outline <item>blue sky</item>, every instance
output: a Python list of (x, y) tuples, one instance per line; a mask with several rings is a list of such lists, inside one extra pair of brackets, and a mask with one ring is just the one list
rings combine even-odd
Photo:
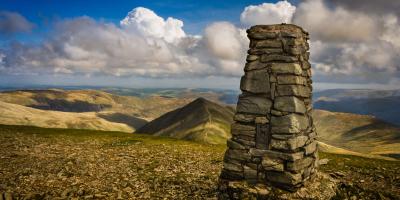
[(7, 10), (21, 13), (28, 19), (37, 25), (36, 31), (40, 31), (46, 28), (52, 21), (67, 18), (71, 18), (81, 16), (89, 16), (98, 20), (104, 20), (110, 22), (117, 23), (126, 16), (128, 12), (137, 7), (145, 7), (151, 9), (159, 15), (165, 18), (171, 16), (175, 18), (180, 19), (185, 22), (184, 30), (192, 34), (197, 34), (203, 30), (206, 25), (215, 21), (229, 21), (235, 24), (239, 24), (239, 17), (244, 8), (249, 5), (256, 5), (265, 2), (277, 2), (275, 1), (264, 1), (260, 0), (254, 1), (239, 1), (235, 0), (231, 1), (213, 0), (169, 0), (157, 1), (135, 0), (120, 0), (116, 1), (102, 0), (86, 0), (82, 1), (72, 0), (36, 0), (29, 2), (22, 0), (0, 0), (0, 10)]
[[(311, 61), (316, 88), (354, 87), (395, 88), (400, 86), (400, 17), (398, 0), (389, 0), (382, 2), (371, 0), (331, 0), (247, 1), (192, 0), (180, 1), (168, 0), (150, 1), (126, 0), (116, 1), (36, 0), (32, 1), (12, 0), (0, 0), (0, 84), (7, 85), (49, 84), (62, 85), (114, 85), (144, 87), (182, 87), (187, 86), (237, 89), (243, 70), (248, 43), (244, 30), (254, 24), (294, 23), (301, 26), (311, 33)], [(128, 24), (120, 25), (120, 20), (127, 19)], [(158, 50), (155, 43), (162, 46)]]

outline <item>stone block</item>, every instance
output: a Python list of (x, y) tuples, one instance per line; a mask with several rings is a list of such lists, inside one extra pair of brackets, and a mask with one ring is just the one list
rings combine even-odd
[(308, 135), (310, 139), (311, 140), (312, 140), (316, 139), (317, 135), (315, 130), (312, 130)]
[(279, 85), (278, 84), (277, 89), (278, 96), (289, 96), (306, 97), (311, 97), (311, 89), (308, 87), (301, 85)]
[(240, 88), (242, 91), (246, 91), (251, 93), (260, 94), (269, 94), (270, 92), (270, 87), (269, 74), (267, 70), (256, 70), (254, 71), (250, 71), (246, 72), (244, 76), (241, 79)]
[(267, 124), (269, 121), (267, 117), (256, 117), (255, 119), (255, 123), (258, 124)]
[(279, 117), (273, 116), (271, 118), (271, 133), (290, 134), (294, 134), (299, 133), (304, 130), (308, 127), (308, 119), (304, 115), (296, 114), (291, 114)]
[(236, 113), (234, 116), (234, 120), (240, 122), (250, 123), (255, 121), (255, 117), (256, 117), (255, 115), (251, 115), (247, 114)]
[(282, 48), (282, 44), (281, 41), (277, 40), (259, 40), (261, 41), (256, 41), (255, 44), (255, 48)]
[(239, 98), (237, 106), (237, 112), (241, 113), (256, 114), (265, 115), (269, 113), (272, 105), (272, 101), (265, 97), (259, 96), (240, 95)]
[(291, 55), (297, 56), (298, 55), (302, 54), (306, 52), (306, 49), (302, 47), (296, 46), (294, 47), (290, 47), (287, 49), (284, 50)]
[(304, 114), (306, 111), (305, 105), (303, 101), (300, 99), (294, 96), (284, 96), (282, 97), (276, 97), (274, 101), (274, 108), (280, 111), (289, 112), (299, 113)]
[(311, 68), (311, 64), (307, 61), (303, 61), (302, 64), (302, 69), (306, 70)]
[(262, 157), (275, 158), (284, 160), (293, 161), (303, 158), (304, 152), (300, 151), (301, 152), (289, 153), (285, 153), (277, 151), (269, 150), (264, 150), (252, 148), (250, 148), (249, 153), (252, 156), (258, 157)]
[(262, 40), (267, 39), (273, 39), (277, 37), (277, 34), (272, 32), (251, 32), (247, 34), (250, 39)]
[(282, 172), (268, 171), (267, 173), (266, 171), (266, 176), (267, 180), (271, 181), (275, 183), (290, 185), (296, 185), (302, 182), (302, 175), (300, 174), (295, 174), (288, 172)]
[(251, 148), (255, 147), (255, 139), (250, 140), (246, 139), (242, 139), (242, 138), (235, 137), (234, 140), (243, 145), (247, 147), (245, 148)]
[(313, 153), (317, 150), (317, 141), (314, 141), (312, 142), (306, 146), (304, 147), (304, 151), (306, 155), (309, 155)]
[(243, 172), (240, 172), (230, 171), (226, 169), (222, 169), (220, 177), (223, 179), (228, 180), (239, 180), (243, 179)]
[(240, 150), (228, 149), (225, 154), (225, 156), (224, 160), (228, 161), (233, 160), (237, 160), (242, 162), (247, 161), (249, 161), (251, 158), (250, 154), (246, 151), (248, 150)]
[(231, 130), (234, 131), (255, 131), (255, 126), (251, 125), (244, 124), (236, 122), (231, 125)]
[(229, 139), (228, 141), (227, 139), (227, 144), (228, 148), (233, 149), (245, 150), (246, 148), (246, 147), (237, 142), (236, 142), (231, 139)]
[(255, 61), (259, 59), (259, 56), (255, 55), (248, 55), (246, 59), (247, 62)]
[(271, 146), (273, 149), (289, 151), (293, 151), (301, 147), (305, 146), (306, 142), (307, 142), (308, 138), (307, 136), (296, 136), (286, 140), (280, 140), (272, 139), (271, 142)]
[(307, 79), (305, 77), (292, 75), (281, 75), (277, 77), (277, 81), (279, 85), (307, 85)]
[(260, 61), (263, 62), (276, 62), (274, 61), (280, 62), (284, 62), (288, 63), (295, 62), (298, 60), (296, 57), (283, 55), (275, 54), (263, 54), (262, 56), (261, 54)]
[(230, 171), (239, 172), (243, 172), (243, 168), (242, 165), (241, 165), (237, 163), (232, 163), (228, 161), (225, 161), (223, 164), (223, 168)]
[(284, 115), (283, 112), (276, 110), (272, 109), (271, 112), (272, 115), (277, 116), (283, 116)]
[(293, 46), (300, 46), (304, 45), (305, 41), (304, 43), (304, 40), (300, 39), (290, 38), (291, 39), (287, 38), (288, 39), (284, 40), (286, 44), (287, 45), (292, 47)]
[(283, 53), (283, 49), (277, 48), (258, 48), (256, 49), (252, 49), (248, 50), (248, 54), (253, 55), (257, 55), (270, 54), (279, 53)]
[(284, 170), (284, 164), (283, 160), (275, 158), (271, 158), (266, 156), (267, 157), (263, 157), (262, 164), (263, 169), (267, 171), (279, 171), (283, 172)]
[(288, 140), (294, 136), (292, 135), (284, 135), (278, 134), (274, 134), (273, 133), (272, 138), (279, 140)]
[(243, 166), (244, 172), (244, 178), (251, 183), (253, 183), (257, 182), (257, 170), (251, 168), (247, 166)]
[(256, 61), (248, 62), (245, 64), (245, 68), (244, 69), (245, 71), (258, 70), (267, 68), (267, 64), (266, 63), (262, 63), (257, 60)]
[(270, 64), (272, 72), (278, 74), (287, 74), (300, 75), (302, 74), (302, 70), (301, 66), (297, 63), (272, 63)]
[(297, 160), (293, 162), (287, 162), (287, 166), (286, 164), (287, 169), (294, 172), (298, 172), (305, 169), (305, 168), (309, 166), (314, 162), (314, 158), (310, 157), (305, 157), (305, 158)]
[(302, 35), (298, 33), (294, 32), (292, 32), (282, 31), (281, 34), (282, 37), (289, 38), (302, 38)]

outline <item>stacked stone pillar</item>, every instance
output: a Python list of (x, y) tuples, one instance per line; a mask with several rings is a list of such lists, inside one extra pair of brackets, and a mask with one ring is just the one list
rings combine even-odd
[(277, 25), (259, 25), (251, 27), (247, 32), (250, 40), (250, 47), (248, 51), (247, 62), (244, 69), (245, 73), (241, 80), (240, 88), (243, 93), (239, 96), (234, 122), (231, 127), (232, 138), (227, 141), (228, 148), (225, 154), (222, 172), (220, 178), (220, 192), (227, 192), (227, 188), (231, 182), (243, 181), (250, 184), (281, 188), (285, 190), (294, 191), (303, 185), (316, 172), (317, 154), (316, 132), (313, 124), (311, 99), (312, 85), (309, 57), (308, 33), (298, 26), (287, 24), (279, 24)]

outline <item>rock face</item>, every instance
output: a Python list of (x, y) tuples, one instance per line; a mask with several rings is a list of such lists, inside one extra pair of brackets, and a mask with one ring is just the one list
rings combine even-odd
[(255, 185), (263, 185), (288, 191), (296, 191), (315, 175), (318, 161), (315, 130), (312, 118), (311, 94), (312, 90), (311, 71), (309, 60), (308, 33), (298, 26), (287, 24), (277, 25), (259, 25), (251, 27), (247, 32), (250, 40), (250, 49), (246, 60), (245, 73), (241, 80), (241, 87), (242, 93), (239, 97), (234, 123), (231, 128), (232, 137), (228, 142), (228, 149), (225, 154), (223, 167), (220, 177), (220, 199), (226, 199), (233, 198), (228, 186), (233, 182), (242, 181)]

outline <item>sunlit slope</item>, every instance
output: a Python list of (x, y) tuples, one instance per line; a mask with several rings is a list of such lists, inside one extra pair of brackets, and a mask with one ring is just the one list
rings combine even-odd
[(319, 136), (319, 140), (327, 144), (357, 152), (369, 154), (379, 154), (393, 156), (400, 155), (400, 128), (396, 126), (377, 119), (373, 116), (333, 112), (321, 110), (314, 110), (314, 120)]
[[(86, 129), (101, 130), (116, 131), (131, 132), (135, 130), (126, 124), (120, 123), (111, 122), (97, 116), (99, 114), (94, 112), (77, 113), (56, 111), (42, 110), (23, 106), (4, 102), (0, 102), (0, 124), (15, 125), (28, 125), (41, 127), (54, 128), (63, 128)], [(107, 113), (103, 114), (107, 116)]]
[(131, 116), (142, 118), (147, 120), (151, 120), (169, 111), (173, 110), (189, 103), (192, 99), (180, 98), (171, 98), (156, 96), (150, 96), (145, 98), (141, 98), (129, 96), (120, 96), (96, 90), (69, 90), (51, 89), (49, 90), (23, 90), (4, 92), (0, 92), (0, 101), (46, 110), (51, 110), (69, 112), (90, 112), (111, 111), (120, 113)]
[(232, 123), (233, 109), (214, 103), (203, 98), (199, 98), (183, 107), (167, 113), (152, 121), (136, 131), (138, 133), (142, 133), (151, 134), (159, 136), (167, 136), (175, 138), (190, 140), (214, 144), (224, 144), (230, 136), (230, 124)]

